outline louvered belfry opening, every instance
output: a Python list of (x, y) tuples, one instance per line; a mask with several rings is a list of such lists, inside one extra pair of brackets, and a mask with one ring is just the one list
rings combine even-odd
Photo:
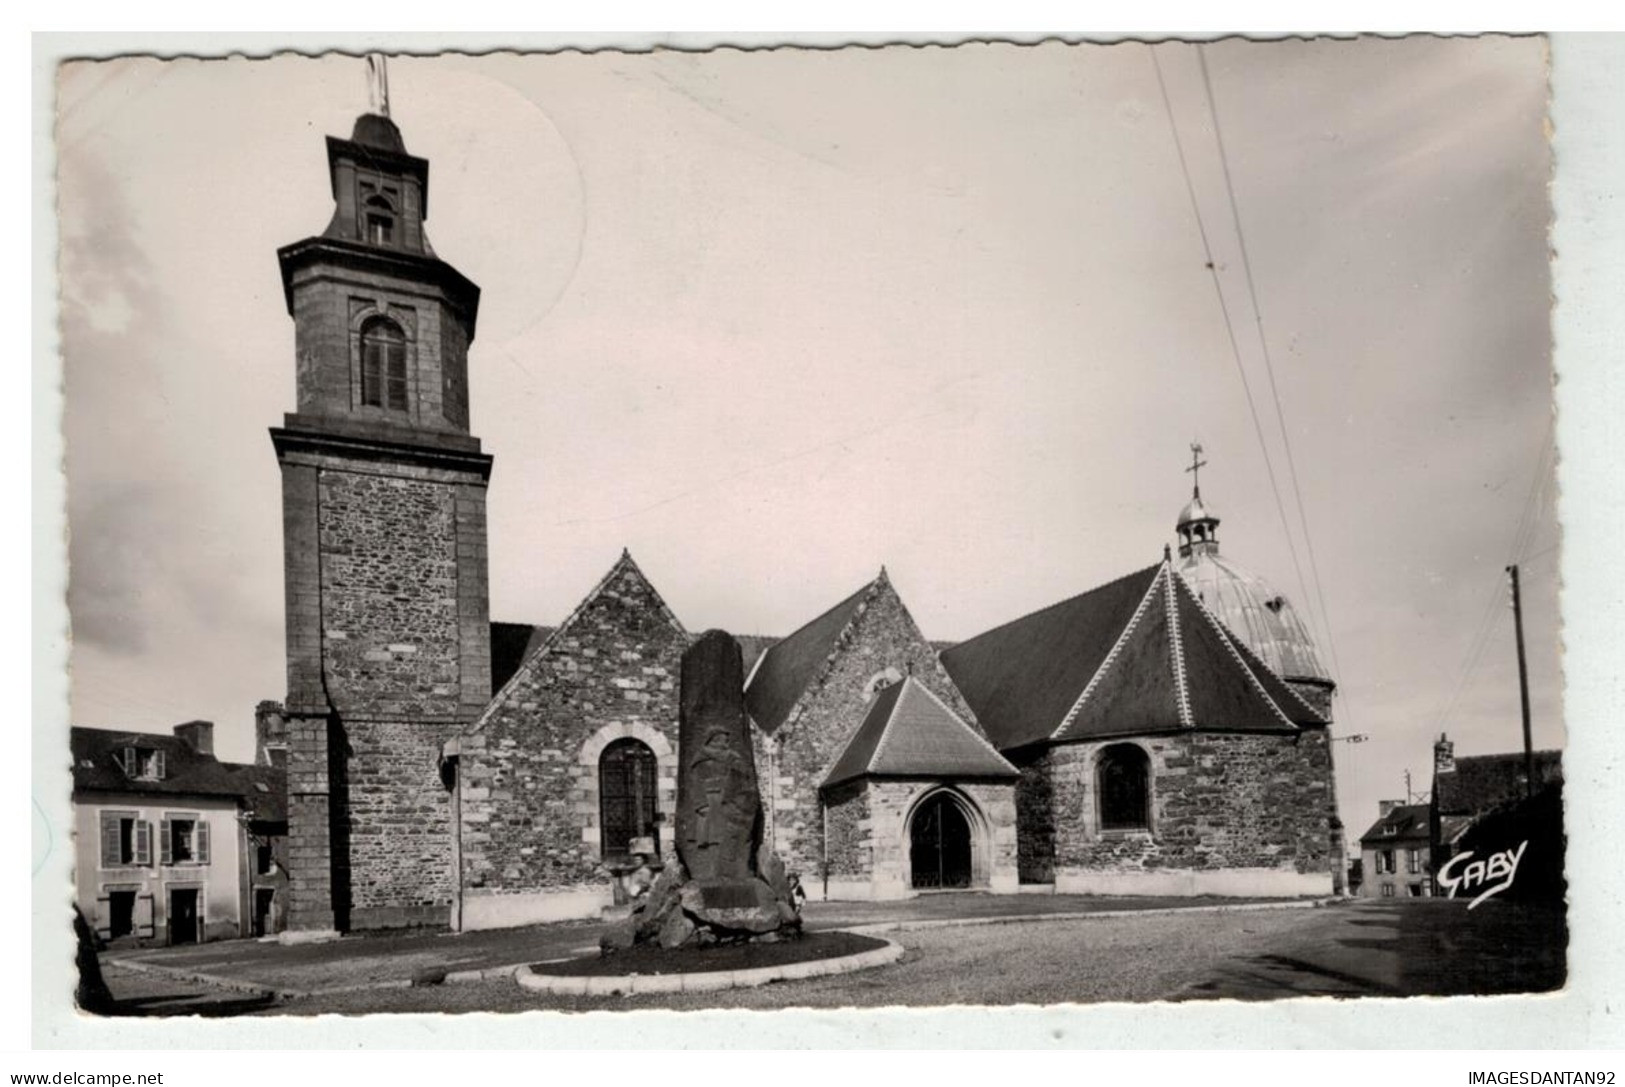
[(969, 888), (973, 878), (971, 828), (966, 816), (948, 794), (940, 793), (928, 799), (917, 809), (910, 826), (910, 854), (912, 885), (916, 890)]
[[(600, 757), (599, 778), (601, 817), (601, 842), (603, 859), (612, 865), (631, 861), (633, 840), (639, 838), (657, 839), (656, 808), (657, 760), (652, 750), (638, 739), (624, 738), (607, 746)], [(658, 856), (660, 843), (655, 839), (653, 852)]]

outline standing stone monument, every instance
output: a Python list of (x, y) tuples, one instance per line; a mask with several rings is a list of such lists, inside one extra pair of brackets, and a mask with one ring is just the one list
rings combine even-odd
[(741, 650), (736, 640), (724, 631), (712, 630), (701, 636), (682, 657), (681, 670), (676, 837), (677, 857), (669, 861), (627, 920), (603, 938), (605, 952), (657, 940), (666, 949), (745, 939), (775, 940), (788, 931), (799, 932), (800, 918), (781, 862), (762, 838), (761, 807), (743, 692), (744, 678)]

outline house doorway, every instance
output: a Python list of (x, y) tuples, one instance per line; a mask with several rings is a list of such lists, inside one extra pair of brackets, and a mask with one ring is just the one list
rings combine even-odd
[(126, 891), (110, 891), (108, 895), (109, 918), (108, 925), (108, 940), (116, 940), (134, 934), (134, 919), (136, 892), (132, 890)]
[(255, 888), (252, 921), (252, 936), (257, 937), (268, 935), (272, 930), (272, 913), (275, 891), (269, 888)]
[(910, 855), (912, 887), (919, 890), (934, 889), (969, 888), (972, 881), (972, 851), (971, 828), (966, 816), (950, 794), (938, 793), (919, 806), (910, 824)]
[(199, 942), (200, 932), (198, 909), (198, 890), (194, 888), (174, 888), (169, 891), (169, 910), (168, 921), (170, 945), (194, 943)]

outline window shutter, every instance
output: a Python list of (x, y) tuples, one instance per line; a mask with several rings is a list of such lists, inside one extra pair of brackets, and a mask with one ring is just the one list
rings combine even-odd
[(100, 816), (101, 838), (101, 867), (114, 867), (119, 864), (120, 830), (120, 820), (116, 814), (104, 811)]
[(148, 867), (151, 863), (151, 822), (144, 820), (137, 820), (135, 824), (135, 865), (142, 867)]
[(205, 818), (199, 818), (194, 825), (195, 829), (194, 852), (197, 863), (206, 866), (209, 862), (209, 825)]
[(124, 747), (122, 755), (123, 755), (121, 764), (126, 776), (133, 777), (138, 773), (136, 750), (132, 747)]
[(171, 821), (166, 818), (161, 821), (160, 828), (160, 844), (161, 862), (163, 866), (173, 865)]
[(161, 750), (157, 750), (154, 756), (154, 777), (158, 780), (164, 779), (166, 775), (165, 770), (165, 753)]

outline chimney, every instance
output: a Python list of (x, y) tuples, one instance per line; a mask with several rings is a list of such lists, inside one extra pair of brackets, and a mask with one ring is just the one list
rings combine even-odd
[(1452, 772), (1456, 769), (1453, 751), (1453, 742), (1449, 741), (1446, 733), (1442, 733), (1434, 746), (1434, 774)]
[(174, 726), (174, 735), (184, 743), (194, 752), (201, 755), (212, 756), (214, 752), (213, 741), (213, 723), (209, 721), (197, 720)]
[(1383, 800), (1379, 801), (1379, 818), (1386, 818), (1395, 809), (1404, 806), (1404, 801), (1395, 799), (1397, 800)]
[(265, 700), (258, 703), (255, 710), (256, 764), (276, 766), (285, 764), (287, 745), (287, 721), (282, 703), (270, 700)]

